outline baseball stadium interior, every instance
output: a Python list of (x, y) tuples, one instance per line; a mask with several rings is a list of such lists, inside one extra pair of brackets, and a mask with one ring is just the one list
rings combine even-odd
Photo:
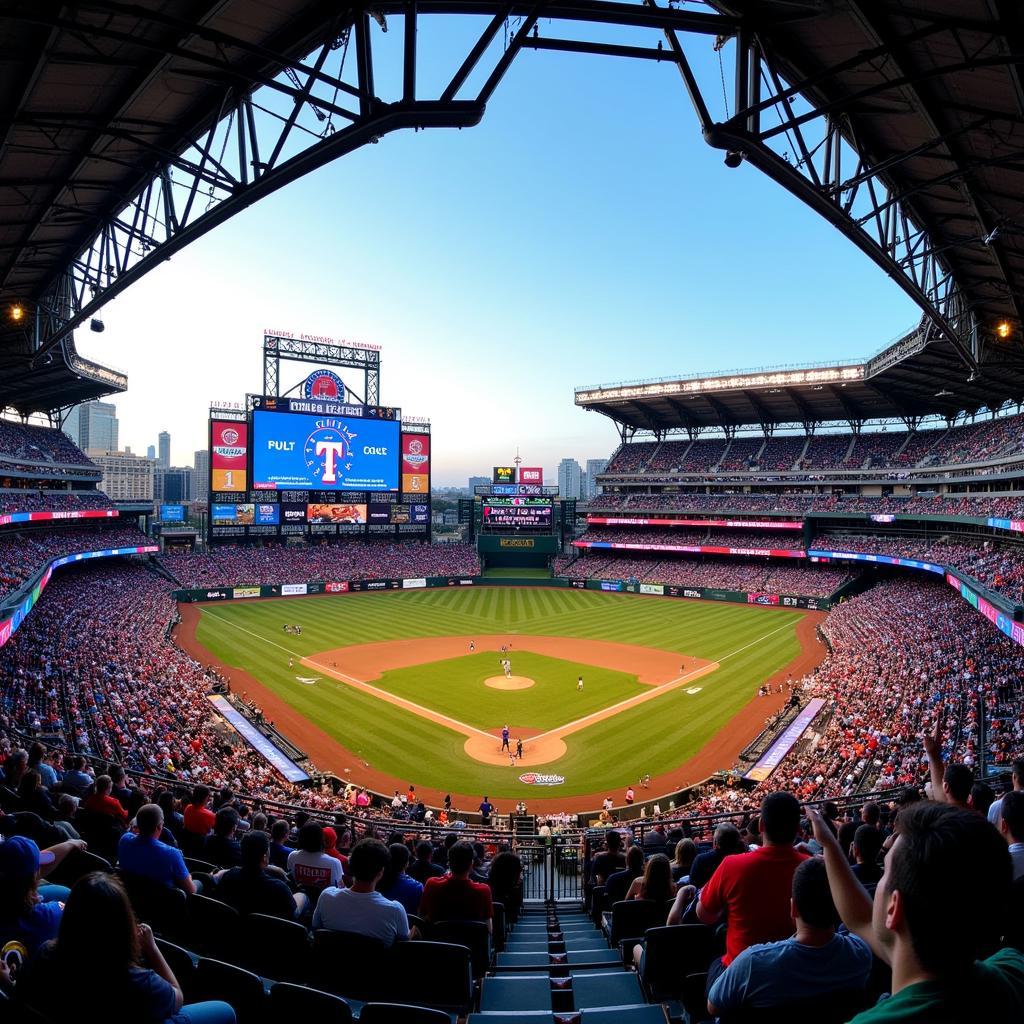
[[(616, 1024), (1024, 1020), (1024, 337), (1024, 11), (1004, 0), (610, 2), (511, 4), (397, 0), (347, 7), (311, 0), (217, 3), (14, 0), (0, 5), (3, 140), (0, 144), (0, 777), (0, 1020), (253, 1024), (266, 1020)], [(512, 60), (530, 48), (672, 62), (724, 174), (745, 161), (821, 215), (918, 304), (920, 323), (897, 340), (865, 339), (862, 362), (833, 363), (825, 339), (817, 365), (760, 367), (579, 387), (565, 401), (603, 419), (612, 453), (589, 498), (570, 496), (516, 460), (458, 501), (456, 531), (436, 536), (431, 474), (444, 456), (427, 420), (390, 406), (378, 349), (268, 330), (261, 340), (263, 390), (210, 404), (204, 502), (159, 503), (105, 492), (106, 466), (65, 432), (71, 409), (131, 389), (126, 375), (77, 354), (74, 336), (133, 281), (252, 202), (394, 129), (474, 126)], [(428, 727), (389, 673), (420, 670), (400, 646), (447, 635), (431, 617), (448, 613), (460, 655), (487, 649), (477, 610), (490, 594), (538, 624), (588, 598), (564, 634), (648, 649), (629, 632), (658, 610), (787, 633), (784, 657), (743, 677), (738, 701), (708, 723), (699, 744), (649, 773), (623, 769), (615, 791), (565, 787), (577, 748), (558, 739), (570, 760), (530, 760), (547, 726), (511, 733), (454, 721), (440, 702)], [(400, 653), (362, 677), (317, 639), (316, 614), (392, 615), (422, 607), (423, 628), (366, 635)], [(424, 96), (416, 75), (417, 23), (469, 17), (476, 41), (444, 92)], [(629, 757), (678, 711), (640, 717), (633, 704), (690, 680), (684, 645), (657, 693), (594, 705), (592, 730), (633, 727)], [(413, 745), (455, 735), (448, 783), (387, 770), (396, 721)], [(356, 702), (388, 712), (356, 747), (312, 718), (313, 691)], [(731, 117), (709, 111), (680, 40), (725, 48)], [(372, 47), (389, 25), (404, 33), (400, 96), (378, 95)], [(533, 686), (512, 672), (530, 645), (503, 625), (498, 689)], [(264, 642), (295, 699), (229, 651)], [(572, 632), (599, 607), (629, 615), (615, 636)], [(743, 638), (697, 658), (703, 673), (754, 645)], [(273, 92), (291, 111), (270, 126), (253, 112)], [(590, 667), (570, 672), (581, 701), (600, 685)], [(286, 142), (294, 125), (329, 118), (340, 125)], [(494, 56), (480, 93), (465, 89), (470, 70)], [(477, 791), (500, 769), (510, 788)], [(472, 761), (474, 731), (488, 751)]]

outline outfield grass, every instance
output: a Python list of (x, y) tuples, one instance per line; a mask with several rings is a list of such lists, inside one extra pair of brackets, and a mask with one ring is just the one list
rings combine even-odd
[[(765, 610), (739, 605), (681, 601), (584, 591), (499, 587), (314, 597), (277, 601), (234, 602), (202, 607), (197, 639), (221, 660), (249, 672), (372, 767), (423, 786), (510, 799), (617, 791), (647, 772), (654, 776), (673, 768), (697, 752), (752, 697), (763, 680), (794, 658), (800, 651), (794, 628), (804, 613), (793, 610)], [(309, 686), (298, 683), (286, 660), (348, 645), (424, 636), (470, 635), (489, 633), (533, 634), (609, 640), (652, 647), (720, 662), (720, 668), (695, 682), (701, 691), (691, 695), (681, 688), (568, 736), (566, 756), (542, 769), (565, 775), (566, 784), (543, 792), (518, 782), (519, 770), (480, 764), (464, 755), (462, 735), (332, 680)], [(416, 679), (431, 680), (432, 668), (426, 666), (388, 673), (390, 685), (413, 688), (416, 702), (443, 710), (443, 677), (431, 681), (429, 701)], [(540, 698), (537, 714), (543, 713), (544, 690), (490, 691), (500, 703), (536, 693)], [(583, 670), (589, 690), (595, 667), (567, 664), (570, 679)], [(304, 632), (298, 638), (282, 632), (283, 623), (300, 623)], [(470, 725), (468, 707), (444, 712)], [(513, 669), (520, 674), (527, 651), (513, 654)], [(555, 725), (577, 717), (575, 701)], [(503, 724), (504, 714), (488, 726)]]

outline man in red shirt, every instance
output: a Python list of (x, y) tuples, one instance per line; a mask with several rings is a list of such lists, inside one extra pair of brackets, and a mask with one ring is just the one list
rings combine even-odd
[(120, 802), (111, 795), (112, 785), (112, 778), (108, 775), (102, 775), (96, 778), (94, 793), (85, 800), (84, 807), (91, 811), (107, 815), (122, 824), (127, 824), (127, 814)]
[(697, 907), (697, 915), (702, 924), (715, 925), (725, 916), (728, 924), (725, 955), (711, 964), (708, 974), (708, 990), (726, 967), (745, 949), (754, 944), (778, 941), (788, 938), (793, 932), (790, 905), (793, 876), (797, 866), (808, 857), (793, 847), (800, 823), (800, 807), (795, 797), (788, 793), (777, 792), (767, 796), (761, 805), (760, 824), (764, 845), (752, 852), (725, 858), (701, 891)]
[(183, 814), (185, 830), (198, 837), (206, 837), (213, 827), (216, 817), (213, 811), (207, 806), (211, 796), (210, 789), (204, 785), (196, 785), (193, 790), (191, 802), (185, 806)]
[(426, 880), (419, 907), (419, 916), (429, 921), (455, 920), (486, 921), (489, 931), (492, 927), (492, 898), (489, 886), (472, 881), (469, 876), (474, 860), (474, 848), (469, 842), (459, 841), (452, 846), (448, 854), (449, 874), (441, 877), (433, 877)]

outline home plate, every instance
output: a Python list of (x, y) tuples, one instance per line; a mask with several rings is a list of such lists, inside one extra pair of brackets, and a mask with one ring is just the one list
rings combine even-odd
[(692, 695), (701, 692), (702, 687), (692, 687), (684, 691), (688, 694)]

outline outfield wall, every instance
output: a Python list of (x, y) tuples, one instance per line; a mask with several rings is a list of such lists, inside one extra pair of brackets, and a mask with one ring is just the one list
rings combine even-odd
[(576, 580), (559, 577), (549, 578), (512, 578), (469, 576), (442, 576), (438, 577), (300, 583), (181, 589), (173, 591), (173, 599), (185, 603), (383, 591), (477, 586), (540, 587), (640, 594), (657, 596), (828, 611), (832, 602), (826, 598), (761, 592), (745, 592), (720, 589), (596, 579)]

